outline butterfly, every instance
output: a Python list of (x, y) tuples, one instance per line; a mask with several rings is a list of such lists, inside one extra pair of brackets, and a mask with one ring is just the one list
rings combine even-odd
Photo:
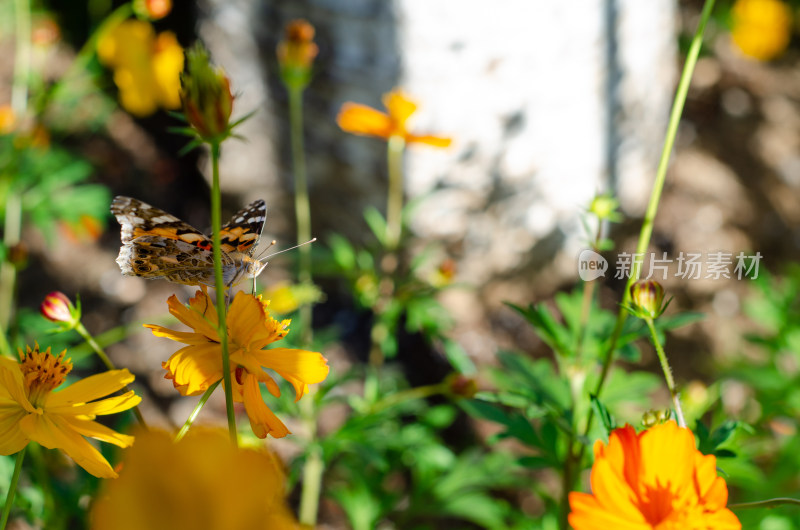
[[(134, 198), (117, 195), (112, 202), (110, 209), (122, 227), (121, 234), (122, 247), (116, 260), (123, 274), (151, 279), (165, 279), (179, 284), (215, 286), (211, 238), (174, 216)], [(257, 277), (268, 263), (252, 257), (266, 219), (267, 209), (264, 200), (257, 200), (235, 214), (220, 230), (222, 256), (223, 282), (229, 288), (248, 277)]]

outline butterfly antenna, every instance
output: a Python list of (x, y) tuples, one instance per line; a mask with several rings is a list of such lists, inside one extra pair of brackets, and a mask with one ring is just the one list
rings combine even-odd
[(258, 256), (257, 259), (261, 260), (264, 253), (268, 251), (271, 248), (278, 243), (273, 239), (268, 246), (261, 251)]
[[(290, 251), (305, 245), (315, 242), (318, 238), (312, 238), (312, 239), (303, 243), (284, 249), (269, 255), (265, 256), (260, 259), (267, 259), (279, 254)], [(266, 248), (269, 248), (273, 245), (269, 245), (271, 246)], [(275, 243), (273, 240), (273, 244)]]

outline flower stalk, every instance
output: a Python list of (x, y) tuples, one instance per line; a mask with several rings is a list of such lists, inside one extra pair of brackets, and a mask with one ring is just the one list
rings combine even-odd
[(677, 422), (680, 427), (686, 427), (686, 422), (683, 413), (679, 393), (676, 388), (670, 365), (664, 350), (659, 340), (652, 318), (646, 318), (645, 321), (651, 334), (652, 341), (657, 353), (665, 379), (675, 407)]
[[(97, 355), (108, 371), (117, 369), (103, 349), (80, 321), (73, 327), (81, 336)], [(138, 406), (138, 405), (132, 408), (134, 415), (141, 426), (147, 429), (147, 424)], [(124, 388), (125, 392), (130, 390), (127, 385)]]
[(5, 530), (10, 513), (17, 488), (22, 467), (22, 464), (26, 450), (26, 448), (24, 448), (17, 453), (17, 457), (15, 461), (15, 465), (10, 483), (8, 489), (7, 496), (0, 519), (0, 530)]
[[(685, 104), (693, 72), (698, 59), (706, 25), (710, 17), (715, 1), (706, 0), (700, 18), (697, 29), (693, 37), (686, 59), (673, 102), (664, 143), (648, 205), (645, 214), (636, 249), (635, 256), (642, 256), (648, 247), (665, 180), (670, 157), (674, 144), (683, 108)], [(641, 269), (641, 258), (634, 258), (634, 263), (624, 291), (621, 307), (603, 361), (602, 371), (593, 395), (600, 396), (612, 364), (617, 345), (627, 314), (626, 306), (630, 299), (630, 287), (638, 280)], [(594, 411), (590, 408), (583, 434), (587, 437), (592, 425)], [(580, 455), (582, 456), (586, 448), (580, 447)]]
[(223, 279), (221, 255), (221, 193), (219, 181), (220, 142), (209, 142), (211, 155), (212, 173), (211, 210), (213, 255), (215, 278), (216, 301), (218, 318), (218, 331), (222, 355), (223, 379), (226, 404), (227, 419), (229, 434), (233, 443), (238, 444), (232, 388), (232, 383), (228, 345), (226, 314), (226, 287)]
[(393, 252), (398, 249), (402, 233), (403, 187), (403, 156), (405, 148), (405, 141), (403, 137), (398, 135), (392, 135), (387, 142), (388, 177), (389, 177), (387, 205), (386, 246), (388, 251)]
[[(303, 133), (303, 93), (310, 79), (310, 67), (316, 52), (316, 46), (312, 41), (315, 29), (305, 21), (294, 21), (287, 26), (286, 39), (278, 46), (278, 58), (281, 65), (281, 77), (288, 93), (291, 154), (294, 179), (296, 225), (299, 256), (298, 279), (301, 286), (310, 287), (313, 281), (311, 255), (311, 246), (302, 244), (311, 240), (311, 216)], [(299, 511), (299, 519), (302, 525), (316, 526), (322, 482), (325, 467), (321, 447), (315, 442), (318, 430), (318, 422), (314, 390), (310, 390), (310, 396), (300, 403), (301, 414), (308, 434), (309, 445), (302, 473), (302, 488)], [(310, 347), (313, 341), (313, 306), (308, 302), (299, 307), (300, 325), (300, 345), (305, 348)]]
[(175, 437), (174, 441), (178, 442), (187, 434), (189, 429), (202, 409), (221, 381), (218, 381), (214, 383), (204, 392), (199, 401)]

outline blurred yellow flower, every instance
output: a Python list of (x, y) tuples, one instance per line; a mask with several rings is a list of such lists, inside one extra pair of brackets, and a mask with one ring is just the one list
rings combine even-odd
[(140, 117), (152, 114), (160, 107), (174, 109), (180, 107), (180, 74), (183, 69), (184, 56), (183, 50), (172, 32), (162, 32), (156, 36), (153, 26), (147, 22), (139, 20), (127, 20), (112, 28), (99, 39), (97, 50), (99, 60), (114, 70), (114, 81), (119, 90), (120, 104), (132, 114)]
[(732, 40), (743, 54), (762, 61), (770, 60), (780, 55), (788, 47), (792, 25), (792, 15), (790, 7), (785, 3), (779, 0), (737, 0), (732, 9)]
[(13, 131), (16, 125), (17, 120), (15, 114), (10, 105), (6, 104), (4, 105), (0, 105), (0, 134), (7, 134)]
[(344, 131), (356, 134), (380, 137), (386, 139), (393, 137), (401, 137), (407, 143), (422, 143), (437, 147), (448, 147), (452, 139), (428, 135), (416, 135), (408, 131), (407, 126), (408, 121), (418, 106), (399, 90), (395, 89), (383, 96), (383, 101), (388, 113), (384, 113), (368, 106), (356, 103), (348, 102), (343, 104), (337, 117), (337, 123)]
[[(288, 332), (289, 320), (278, 321), (270, 317), (267, 307), (269, 302), (243, 292), (237, 292), (231, 304), (226, 317), (234, 401), (243, 402), (254, 434), (263, 439), (269, 434), (277, 438), (286, 436), (290, 431), (265, 404), (261, 396), (259, 383), (263, 383), (273, 396), (280, 397), (281, 392), (276, 382), (264, 369), (273, 370), (293, 385), (298, 401), (308, 390), (308, 385), (322, 382), (328, 375), (327, 361), (320, 353), (297, 349), (277, 348), (266, 350), (261, 349), (285, 337)], [(174, 387), (184, 396), (204, 393), (212, 384), (223, 379), (221, 349), (217, 330), (218, 318), (214, 302), (204, 290), (198, 290), (187, 306), (180, 303), (174, 294), (168, 300), (169, 312), (194, 331), (188, 332), (175, 331), (158, 325), (144, 325), (156, 335), (187, 344), (161, 365), (169, 372), (164, 377), (173, 380)]]
[(56, 392), (52, 391), (61, 385), (72, 368), (71, 360), (64, 358), (66, 350), (57, 356), (52, 355), (49, 348), (42, 353), (37, 343), (33, 350), (28, 347), (26, 353), (20, 352), (20, 363), (0, 356), (0, 455), (16, 454), (32, 440), (47, 448), (59, 448), (92, 475), (103, 478), (113, 478), (117, 475), (103, 456), (84, 437), (90, 437), (126, 448), (133, 443), (133, 437), (116, 432), (94, 420), (96, 416), (116, 413), (135, 407), (142, 400), (131, 391), (117, 396), (102, 398), (121, 389), (135, 378), (128, 370), (114, 370), (88, 377)]
[(190, 529), (197, 530), (279, 530), (300, 528), (284, 499), (285, 477), (276, 455), (265, 450), (238, 449), (231, 444), (226, 432), (199, 429), (175, 444), (166, 433), (154, 431), (139, 434), (134, 447), (126, 452), (124, 466), (117, 480), (105, 482), (105, 489), (93, 507), (90, 526), (91, 530)]
[(292, 312), (304, 305), (318, 302), (323, 298), (323, 294), (317, 286), (312, 284), (292, 284), (288, 282), (281, 282), (274, 285), (263, 291), (262, 296), (270, 301), (269, 307), (272, 312), (277, 314), (284, 315)]

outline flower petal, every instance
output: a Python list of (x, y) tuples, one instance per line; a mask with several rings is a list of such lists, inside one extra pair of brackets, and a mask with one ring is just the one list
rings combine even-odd
[(53, 416), (30, 414), (21, 420), (20, 425), (25, 433), (34, 441), (47, 448), (57, 448), (62, 450), (89, 473), (99, 478), (116, 478), (117, 475), (102, 455), (87, 441), (79, 434), (74, 431), (59, 416)]
[(170, 313), (183, 323), (191, 328), (196, 332), (205, 336), (212, 341), (219, 342), (219, 337), (216, 327), (218, 320), (216, 309), (212, 300), (204, 291), (198, 290), (195, 296), (189, 300), (189, 307), (181, 304), (176, 295), (172, 295), (167, 301)]
[(171, 356), (166, 362), (162, 363), (162, 367), (168, 371), (167, 378), (172, 379), (175, 386), (183, 395), (195, 395), (204, 392), (211, 385), (223, 377), (222, 370), (221, 347), (218, 343), (207, 343), (206, 345), (186, 346)]
[(113, 444), (123, 448), (132, 446), (135, 437), (119, 433), (97, 422), (88, 420), (81, 420), (74, 417), (62, 416), (61, 420), (73, 430), (81, 435)]
[(19, 423), (28, 413), (13, 401), (0, 398), (0, 455), (10, 455), (16, 453), (26, 446), (29, 440), (28, 436), (21, 430)]
[(141, 402), (141, 397), (136, 395), (133, 391), (129, 391), (124, 394), (107, 398), (89, 403), (75, 404), (61, 404), (54, 406), (48, 406), (46, 410), (49, 413), (59, 414), (67, 416), (84, 416), (92, 418), (97, 415), (104, 415), (111, 414), (127, 410), (137, 405)]
[(35, 409), (28, 399), (23, 380), (23, 377), (18, 363), (4, 357), (0, 357), (0, 391), (0, 395), (14, 401), (27, 412), (32, 413)]
[(410, 117), (417, 109), (417, 105), (406, 96), (402, 91), (396, 89), (383, 96), (383, 102), (387, 110), (389, 115), (398, 128), (405, 132), (406, 129), (406, 123)]
[(262, 398), (259, 389), (258, 381), (256, 377), (248, 373), (245, 377), (243, 384), (244, 403), (246, 412), (250, 421), (251, 428), (256, 436), (263, 439), (269, 434), (276, 438), (281, 438), (291, 433), (288, 429), (274, 413), (267, 407)]
[(568, 497), (571, 510), (568, 519), (570, 526), (576, 530), (651, 530), (652, 526), (645, 522), (627, 520), (624, 515), (609, 511), (600, 505), (595, 497), (586, 493), (571, 492)]
[(199, 333), (175, 331), (162, 326), (150, 324), (144, 324), (143, 327), (150, 329), (154, 336), (167, 338), (179, 342), (190, 345), (207, 343), (209, 340), (206, 336)]
[(134, 376), (126, 369), (108, 371), (87, 377), (76, 382), (59, 391), (50, 393), (45, 402), (45, 408), (55, 407), (88, 402), (102, 398), (122, 388), (134, 380)]
[(452, 138), (434, 136), (432, 135), (415, 135), (410, 133), (405, 136), (406, 143), (421, 143), (429, 145), (433, 147), (441, 148), (445, 148), (450, 146), (452, 142)]
[(240, 290), (235, 296), (228, 313), (227, 318), (227, 324), (230, 340), (235, 343), (241, 345), (248, 345), (259, 328), (264, 326), (265, 316), (262, 304), (253, 296)]
[(377, 136), (383, 138), (389, 138), (394, 131), (392, 121), (388, 115), (368, 106), (350, 102), (343, 104), (336, 119), (337, 123), (342, 130), (355, 134)]
[(314, 352), (298, 349), (276, 348), (268, 350), (262, 350), (253, 353), (261, 365), (278, 373), (294, 386), (297, 400), (301, 398), (305, 390), (305, 385), (318, 383), (324, 381), (329, 372), (327, 361), (319, 352)]

